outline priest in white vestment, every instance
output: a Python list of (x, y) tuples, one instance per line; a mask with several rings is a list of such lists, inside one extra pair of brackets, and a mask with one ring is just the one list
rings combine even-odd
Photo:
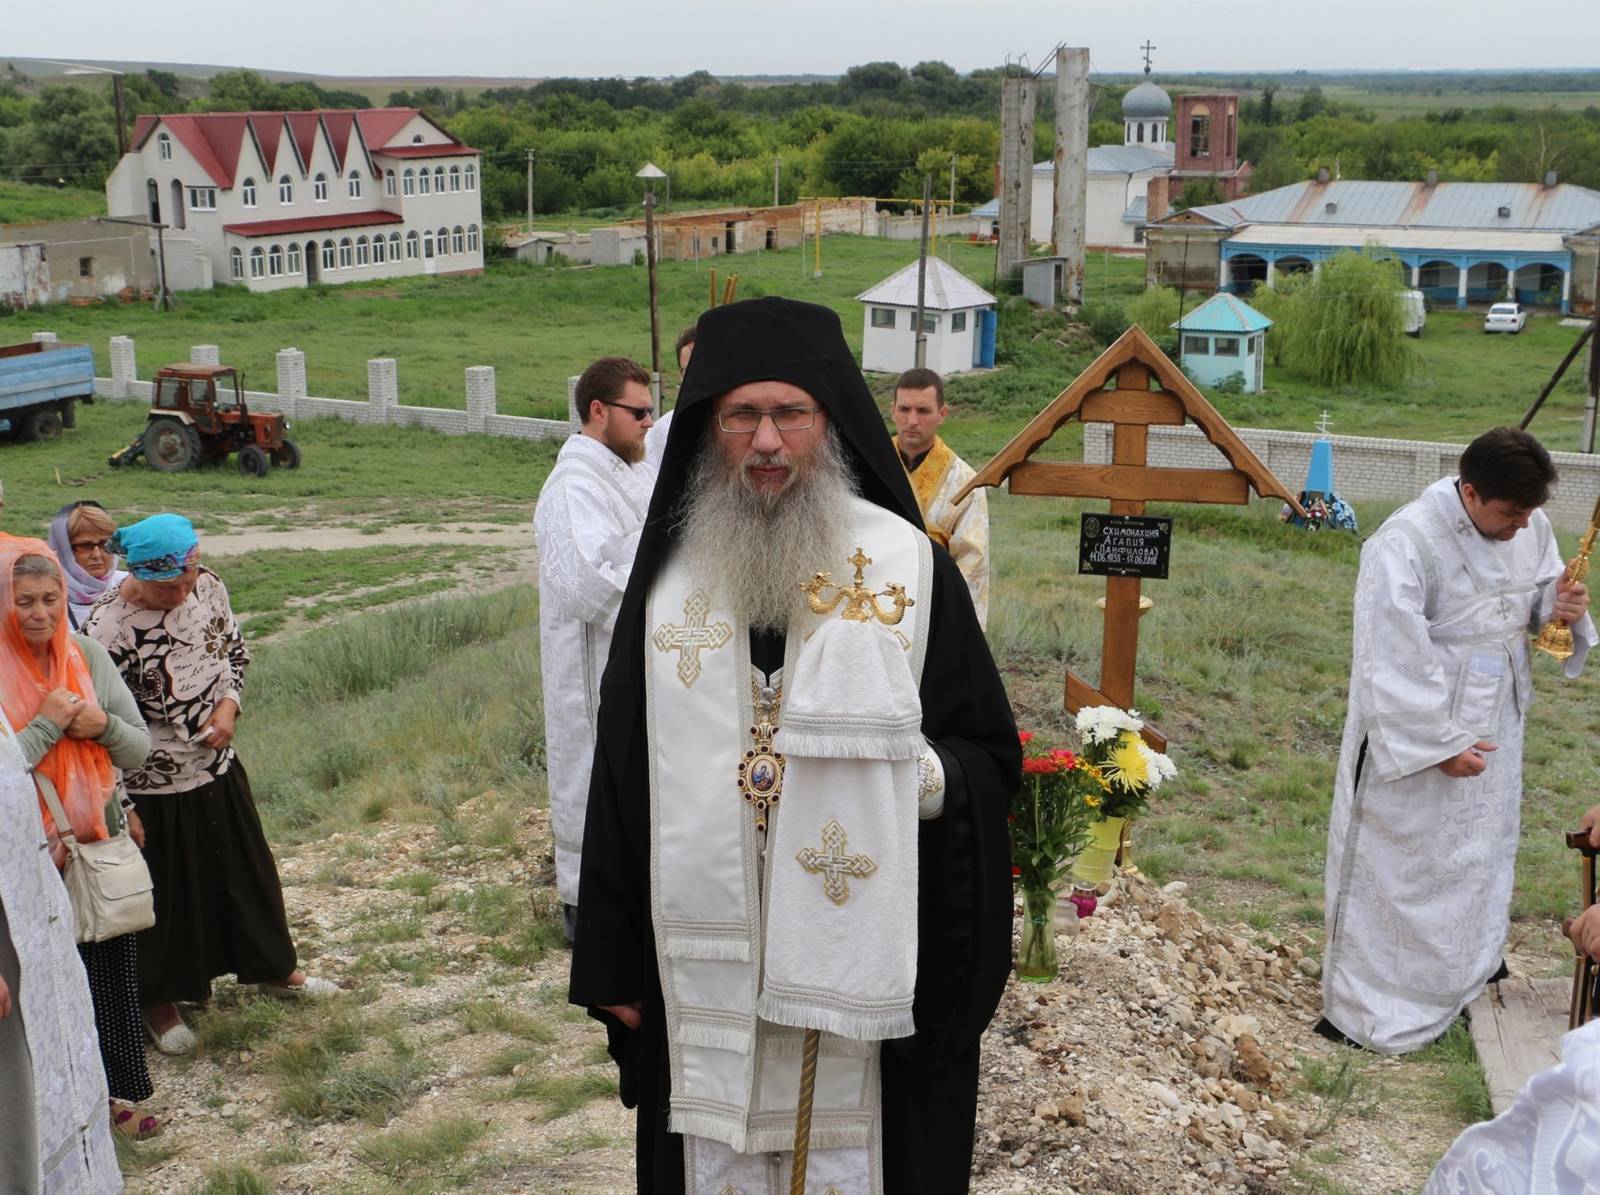
[(540, 493), (533, 522), (539, 557), (541, 663), (545, 717), (546, 765), (559, 894), (566, 911), (566, 931), (572, 936), (579, 897), (580, 863), (602, 672), (606, 663), (615, 619), (626, 586), (655, 481), (655, 469), (644, 461), (644, 436), (653, 424), (648, 372), (627, 358), (607, 357), (592, 363), (581, 376), (575, 390), (582, 432), (567, 439)]
[(897, 382), (891, 414), (896, 428), (895, 447), (910, 479), (930, 537), (947, 548), (966, 581), (980, 625), (986, 628), (990, 580), (989, 525), (986, 488), (976, 489), (958, 504), (954, 498), (976, 474), (970, 465), (955, 454), (937, 433), (948, 414), (941, 375), (922, 367), (906, 371)]
[(1563, 671), (1576, 677), (1595, 638), (1585, 586), (1569, 583), (1543, 505), (1557, 476), (1547, 452), (1526, 432), (1499, 427), (1473, 441), (1461, 458), (1459, 478), (1442, 479), (1389, 518), (1364, 546), (1356, 589), (1350, 697), (1330, 822), (1325, 878), (1326, 945), (1323, 968), (1323, 1033), (1388, 1054), (1408, 1053), (1438, 1038), (1497, 973), (1507, 932), (1520, 821), (1523, 727), (1534, 689), (1529, 637), (1556, 614), (1570, 623), (1576, 649)]
[[(645, 436), (646, 460), (652, 468), (659, 469), (664, 454), (673, 416), (672, 410), (659, 416)], [(675, 351), (680, 377), (680, 387), (694, 349), (696, 334), (696, 325), (691, 324), (681, 332), (675, 344)]]

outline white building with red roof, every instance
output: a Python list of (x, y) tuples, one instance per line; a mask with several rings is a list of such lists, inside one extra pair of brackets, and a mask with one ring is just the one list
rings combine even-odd
[(482, 271), (481, 156), (414, 107), (362, 110), (180, 114), (139, 117), (130, 149), (106, 181), (109, 213), (163, 222), (209, 261), (212, 277), (262, 291), (410, 275)]

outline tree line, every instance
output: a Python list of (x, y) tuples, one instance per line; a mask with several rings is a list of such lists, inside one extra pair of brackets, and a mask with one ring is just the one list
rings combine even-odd
[[(821, 194), (908, 198), (920, 195), (925, 174), (935, 177), (935, 195), (948, 198), (953, 170), (957, 201), (977, 204), (993, 196), (1002, 68), (958, 72), (943, 62), (872, 62), (853, 67), (835, 79), (734, 82), (701, 71), (678, 79), (550, 79), (531, 86), (481, 90), (434, 87), (392, 92), (390, 103), (422, 107), (460, 138), (484, 151), (483, 196), (486, 219), (515, 218), (527, 207), (528, 149), (534, 150), (532, 197), (536, 214), (588, 211), (601, 215), (638, 204), (637, 169), (648, 159), (667, 171), (674, 202), (754, 205), (772, 202), (775, 170), (780, 203)], [(1317, 76), (1288, 73), (1276, 76), (1201, 76), (1185, 80), (1191, 86), (1249, 88), (1241, 107), (1240, 154), (1255, 164), (1258, 191), (1299, 180), (1323, 167), (1349, 178), (1419, 179), (1432, 169), (1444, 180), (1537, 181), (1552, 169), (1565, 181), (1600, 188), (1600, 106), (1578, 111), (1497, 107), (1437, 111), (1385, 121), (1353, 102), (1324, 95)], [(108, 87), (53, 84), (38, 89), (12, 72), (0, 78), (0, 177), (99, 187), (116, 160), (115, 120)], [(366, 95), (303, 81), (280, 83), (248, 70), (222, 72), (205, 82), (154, 70), (125, 77), (129, 114), (370, 106)], [(1134, 76), (1095, 80), (1090, 144), (1121, 143), (1120, 102)], [(1600, 85), (1598, 74), (1469, 75), (1410, 76), (1415, 91), (1448, 86), (1453, 93), (1496, 81)], [(1053, 83), (1041, 79), (1034, 142), (1036, 161), (1053, 152)], [(1359, 76), (1361, 86), (1398, 86), (1398, 78)]]

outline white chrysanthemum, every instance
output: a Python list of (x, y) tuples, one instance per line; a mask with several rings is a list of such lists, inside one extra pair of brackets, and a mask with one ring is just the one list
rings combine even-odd
[(1144, 750), (1148, 764), (1148, 788), (1153, 789), (1159, 787), (1162, 782), (1175, 776), (1177, 769), (1169, 757), (1165, 754), (1156, 752), (1145, 746)]
[(1142, 721), (1131, 713), (1112, 706), (1094, 706), (1081, 709), (1076, 716), (1076, 730), (1087, 744), (1099, 744), (1113, 741), (1125, 730), (1138, 732), (1142, 727)]

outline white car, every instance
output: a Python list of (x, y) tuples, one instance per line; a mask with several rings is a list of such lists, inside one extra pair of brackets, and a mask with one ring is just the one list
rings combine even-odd
[(1518, 335), (1524, 328), (1528, 318), (1527, 310), (1518, 303), (1512, 302), (1494, 303), (1486, 315), (1483, 327), (1484, 333), (1504, 332)]

